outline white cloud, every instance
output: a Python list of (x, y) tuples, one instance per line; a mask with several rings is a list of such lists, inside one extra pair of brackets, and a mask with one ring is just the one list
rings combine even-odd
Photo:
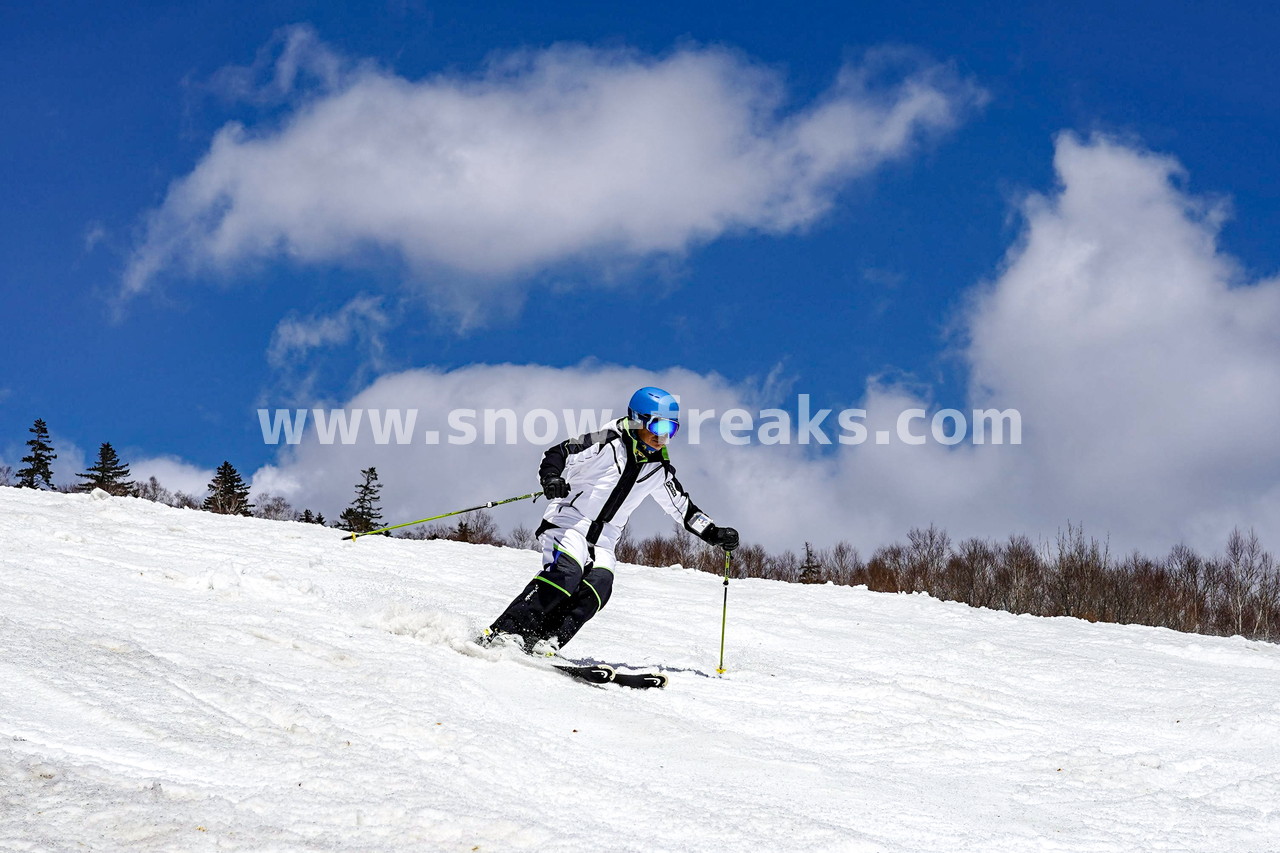
[(161, 485), (172, 492), (184, 492), (196, 497), (203, 496), (207, 491), (208, 483), (213, 479), (214, 471), (197, 466), (172, 456), (146, 458), (130, 462), (130, 478), (136, 482), (145, 483), (153, 475)]
[(104, 225), (99, 222), (91, 222), (86, 227), (83, 242), (85, 252), (88, 253), (93, 251), (109, 237), (109, 235)]
[(352, 72), (351, 64), (325, 46), (313, 28), (299, 25), (281, 29), (257, 53), (254, 63), (248, 66), (229, 66), (215, 74), (209, 88), (226, 99), (267, 105), (282, 103), (307, 86), (332, 89), (340, 85), (343, 75)]
[[(310, 431), (304, 444), (284, 450), (277, 463), (255, 473), (252, 488), (282, 494), (301, 506), (311, 506), (333, 517), (349, 503), (360, 469), (376, 465), (385, 484), (384, 503), (388, 520), (408, 520), (538, 489), (537, 468), (543, 447), (526, 443), (450, 445), (447, 412), (456, 409), (512, 409), (522, 415), (533, 408), (612, 409), (615, 416), (621, 416), (632, 391), (654, 380), (654, 375), (641, 369), (591, 365), (565, 369), (525, 365), (479, 365), (452, 371), (416, 370), (384, 376), (346, 403), (347, 409), (418, 409), (418, 421), (412, 446), (374, 444), (366, 417), (358, 445), (319, 445)], [(727, 402), (736, 398), (721, 379), (698, 376), (686, 371), (675, 371), (658, 377), (703, 399)], [(508, 529), (520, 520), (536, 524), (537, 512), (527, 507), (503, 515), (502, 521)], [(438, 446), (422, 443), (426, 429), (438, 429), (442, 437)]]
[[(59, 487), (78, 484), (82, 482), (80, 474), (86, 472), (88, 467), (97, 459), (97, 446), (89, 454), (74, 443), (55, 432), (51, 432), (49, 441), (57, 457), (51, 464), (54, 484)], [(18, 458), (29, 453), (31, 448), (23, 447)], [(16, 471), (23, 464), (19, 462), (14, 467)]]
[(993, 394), (1022, 408), (1034, 450), (1022, 473), (1043, 482), (1039, 515), (1080, 518), (1143, 543), (1189, 537), (1221, 541), (1224, 526), (1250, 523), (1272, 531), (1272, 541), (1280, 546), (1280, 521), (1274, 512), (1280, 475), (1280, 451), (1274, 439), (1280, 408), (1280, 281), (1245, 282), (1236, 263), (1216, 246), (1224, 209), (1181, 190), (1183, 172), (1175, 161), (1100, 137), (1086, 142), (1068, 134), (1058, 140), (1055, 164), (1062, 186), (1053, 197), (1033, 197), (1025, 204), (1026, 232), (995, 284), (976, 301), (970, 321), (972, 375), (975, 400)]
[(381, 335), (390, 322), (379, 297), (361, 295), (352, 299), (336, 312), (328, 315), (290, 316), (281, 321), (274, 331), (267, 355), (272, 366), (279, 368), (303, 358), (313, 349), (350, 343), (354, 339), (359, 339), (375, 364), (384, 347)]
[(125, 296), (145, 291), (163, 274), (234, 273), (248, 259), (283, 258), (306, 263), (359, 263), (371, 248), (404, 261), (410, 276), (429, 286), (440, 304), (465, 314), (491, 305), (500, 290), (515, 298), (513, 279), (572, 262), (635, 259), (683, 251), (737, 229), (784, 234), (817, 221), (846, 182), (912, 150), (923, 135), (951, 128), (983, 95), (945, 68), (885, 53), (843, 69), (829, 91), (812, 103), (792, 109), (780, 74), (728, 49), (689, 47), (661, 56), (567, 45), (500, 56), (480, 75), (443, 74), (414, 82), (368, 64), (343, 63), (304, 29), (290, 31), (269, 80), (254, 89), (265, 68), (238, 69), (222, 82), (229, 90), (266, 97), (286, 95), (299, 77), (322, 81), (318, 92), (295, 96), (294, 107), (278, 126), (224, 126), (192, 173), (174, 182), (161, 206), (148, 216), (145, 238), (132, 255), (122, 282)]
[[(621, 416), (633, 390), (652, 383), (676, 392), (685, 407), (722, 413), (737, 407), (757, 413), (777, 385), (734, 385), (720, 377), (676, 369), (656, 373), (636, 368), (591, 363), (565, 369), (531, 365), (477, 365), (452, 371), (416, 370), (385, 376), (348, 401), (345, 408), (366, 410), (359, 443), (319, 445), (311, 433), (303, 444), (284, 450), (277, 463), (254, 474), (254, 489), (282, 493), (299, 505), (310, 505), (333, 516), (350, 502), (360, 469), (376, 465), (385, 484), (384, 499), (387, 521), (405, 521), (537, 489), (537, 468), (546, 442), (450, 445), (446, 412), (457, 409), (513, 409), (519, 422), (533, 409), (611, 410)], [(753, 540), (791, 548), (808, 539), (820, 543), (846, 537), (868, 543), (887, 540), (905, 531), (897, 524), (927, 522), (930, 510), (945, 508), (948, 520), (981, 519), (981, 509), (954, 499), (966, 488), (959, 481), (921, 502), (922, 493), (939, 485), (931, 481), (941, 467), (961, 473), (997, 470), (1000, 448), (980, 448), (963, 461), (940, 447), (864, 447), (865, 454), (815, 455), (802, 446), (728, 445), (721, 442), (716, 420), (702, 427), (700, 443), (692, 444), (691, 422), (672, 445), (673, 459), (693, 498), (719, 522), (743, 526)], [(419, 408), (413, 445), (375, 444), (370, 437), (367, 410)], [(897, 390), (873, 386), (867, 394), (868, 430), (892, 429), (899, 409), (920, 404)], [(500, 520), (507, 529), (518, 523), (536, 524), (539, 510), (526, 506), (503, 509)], [(637, 519), (638, 533), (666, 530), (670, 523), (655, 507), (647, 507)], [(440, 431), (440, 444), (422, 444), (427, 429)], [(834, 439), (838, 428), (833, 415), (824, 425)], [(984, 467), (973, 460), (985, 454), (994, 460)]]
[[(713, 440), (689, 447), (687, 431), (674, 442), (674, 461), (693, 496), (718, 520), (740, 526), (748, 538), (776, 548), (848, 538), (865, 548), (903, 538), (909, 527), (937, 523), (958, 536), (1052, 535), (1071, 520), (1123, 550), (1135, 547), (1157, 554), (1180, 540), (1207, 551), (1220, 550), (1231, 527), (1252, 525), (1273, 548), (1280, 544), (1280, 447), (1274, 440), (1280, 400), (1280, 281), (1244, 282), (1237, 267), (1215, 244), (1222, 212), (1180, 189), (1181, 172), (1174, 161), (1104, 139), (1084, 141), (1065, 134), (1057, 144), (1058, 190), (1025, 203), (1026, 229), (997, 276), (975, 298), (966, 319), (972, 388), (962, 407), (1017, 407), (1023, 414), (1022, 446), (840, 446), (823, 455), (795, 445), (732, 447)], [(304, 444), (286, 451), (255, 479), (333, 514), (349, 502), (359, 469), (375, 464), (383, 474), (388, 520), (406, 520), (534, 489), (541, 445), (357, 446)], [(385, 376), (348, 401), (349, 408), (422, 408), (419, 433), (451, 408), (622, 408), (633, 388), (654, 383), (679, 393), (685, 407), (723, 410), (781, 403), (777, 382), (735, 385), (715, 375), (586, 364), (568, 368), (482, 364), (449, 372), (421, 370)], [(839, 405), (868, 409), (868, 431), (892, 430), (898, 411), (939, 407), (919, 391), (870, 381)], [(503, 508), (503, 526), (537, 521), (535, 508)], [(641, 531), (666, 525), (655, 509), (640, 518)]]

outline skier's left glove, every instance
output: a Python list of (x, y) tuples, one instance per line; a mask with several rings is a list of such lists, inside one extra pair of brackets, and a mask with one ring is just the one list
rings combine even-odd
[(739, 546), (739, 535), (735, 528), (727, 527), (721, 527), (713, 525), (708, 528), (703, 537), (706, 542), (727, 551), (732, 551)]

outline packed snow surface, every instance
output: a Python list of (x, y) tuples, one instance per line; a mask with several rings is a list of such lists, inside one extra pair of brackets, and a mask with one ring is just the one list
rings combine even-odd
[[(0, 490), (0, 850), (642, 851), (1280, 851), (1280, 648), (1260, 643), (981, 611), (924, 597), (875, 594), (859, 589), (735, 579), (729, 588), (726, 675), (716, 677), (723, 587), (718, 577), (678, 568), (619, 567), (613, 602), (566, 650), (572, 658), (666, 669), (672, 682), (664, 691), (591, 686), (491, 654), (467, 654), (466, 638), (490, 620), (540, 567), (534, 551), (372, 537), (351, 543), (327, 528), (170, 509), (141, 500)], [(503, 522), (532, 521), (537, 508), (521, 504)]]

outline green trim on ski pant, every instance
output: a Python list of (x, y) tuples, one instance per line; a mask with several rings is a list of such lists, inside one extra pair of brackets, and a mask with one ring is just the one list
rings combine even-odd
[(572, 560), (581, 568), (583, 567), (583, 562), (579, 559), (567, 551), (561, 549), (558, 547), (553, 550), (553, 554), (558, 555), (562, 554)]
[(582, 581), (593, 593), (597, 599), (598, 604), (597, 613), (604, 607), (603, 602), (598, 592), (592, 584), (584, 578)]
[(546, 583), (565, 594), (567, 596), (572, 597), (571, 593), (558, 584), (540, 575), (533, 580), (545, 582)]

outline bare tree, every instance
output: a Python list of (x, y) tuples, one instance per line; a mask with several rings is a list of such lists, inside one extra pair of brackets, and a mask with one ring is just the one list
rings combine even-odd
[(1256, 578), (1253, 585), (1253, 623), (1248, 636), (1255, 638), (1269, 639), (1272, 613), (1276, 606), (1280, 583), (1276, 575), (1275, 560), (1271, 554), (1263, 550), (1255, 532), (1251, 529), (1249, 534), (1256, 561)]
[(909, 575), (910, 560), (907, 548), (897, 543), (881, 547), (876, 550), (866, 564), (864, 582), (869, 590), (883, 592), (896, 592), (909, 591), (904, 585)]
[(177, 508), (198, 509), (202, 509), (203, 505), (203, 498), (199, 497), (180, 491), (173, 493), (170, 505)]
[(1255, 594), (1267, 570), (1267, 560), (1256, 532), (1251, 529), (1247, 535), (1238, 528), (1234, 528), (1228, 539), (1225, 560), (1225, 571), (1224, 584), (1232, 632), (1244, 636), (1246, 622), (1249, 616)]
[(638, 547), (638, 562), (643, 565), (659, 567), (673, 565), (679, 562), (678, 549), (673, 541), (659, 534), (655, 534), (643, 540)]
[(300, 515), (283, 496), (262, 493), (254, 497), (254, 509), (253, 514), (257, 517), (271, 520), (290, 521), (299, 521)]
[(1098, 612), (1104, 600), (1104, 576), (1109, 568), (1109, 555), (1106, 547), (1095, 538), (1085, 536), (1082, 525), (1068, 523), (1067, 531), (1058, 531), (1056, 557), (1050, 565), (1048, 615), (1061, 616), (1074, 616), (1098, 621)]
[(989, 606), (991, 589), (994, 579), (997, 560), (996, 551), (989, 543), (979, 539), (970, 539), (961, 543), (947, 562), (942, 597), (952, 600), (962, 601), (972, 606)]
[(1172, 573), (1179, 592), (1179, 602), (1181, 606), (1181, 619), (1178, 628), (1183, 631), (1200, 632), (1206, 627), (1204, 621), (1208, 608), (1210, 589), (1216, 581), (1212, 573), (1213, 563), (1205, 560), (1189, 547), (1181, 543), (1173, 547), (1166, 562)]
[(1027, 536), (1012, 536), (998, 551), (998, 561), (994, 583), (993, 601), (998, 609), (1016, 613), (1036, 613), (1042, 611), (1040, 584), (1044, 577), (1044, 565), (1032, 541)]
[(533, 531), (527, 526), (520, 524), (511, 531), (507, 538), (507, 543), (510, 547), (527, 550), (540, 550), (539, 542)]
[(852, 585), (855, 574), (863, 567), (863, 563), (856, 548), (846, 541), (842, 540), (829, 549), (824, 549), (820, 554), (820, 560), (827, 568), (829, 578), (834, 584)]
[[(763, 547), (757, 544), (749, 544), (740, 547), (731, 553), (730, 572), (732, 577), (740, 578), (753, 577), (757, 578), (766, 576), (766, 568), (769, 558), (767, 553)], [(723, 571), (723, 562), (719, 562), (714, 571), (719, 572)]]
[(136, 491), (136, 496), (150, 501), (165, 504), (172, 504), (173, 494), (167, 489), (161, 485), (155, 476), (150, 476), (146, 482), (138, 485)]
[(905, 576), (902, 581), (903, 588), (907, 591), (927, 591), (937, 586), (943, 575), (950, 548), (950, 541), (947, 532), (931, 524), (927, 529), (913, 528), (908, 533), (909, 543)]
[(723, 573), (725, 566), (726, 553), (723, 549), (695, 539), (693, 546), (694, 553), (689, 567), (702, 571), (714, 573)]
[(492, 514), (485, 510), (477, 510), (463, 515), (451, 534), (444, 538), (475, 544), (488, 544), (493, 545), (502, 544), (503, 540), (498, 526)]
[(637, 564), (640, 559), (640, 550), (629, 527), (624, 527), (615, 546), (615, 555), (618, 562)]
[(769, 556), (765, 562), (766, 577), (789, 582), (799, 582), (801, 561), (793, 551), (787, 550), (778, 554)]
[(674, 556), (673, 564), (678, 564), (683, 567), (691, 567), (695, 561), (694, 537), (683, 525), (675, 528), (672, 541)]
[(1259, 587), (1259, 618), (1254, 631), (1255, 638), (1271, 641), (1276, 640), (1277, 630), (1280, 625), (1280, 576), (1275, 559), (1269, 553), (1264, 555), (1264, 575)]

